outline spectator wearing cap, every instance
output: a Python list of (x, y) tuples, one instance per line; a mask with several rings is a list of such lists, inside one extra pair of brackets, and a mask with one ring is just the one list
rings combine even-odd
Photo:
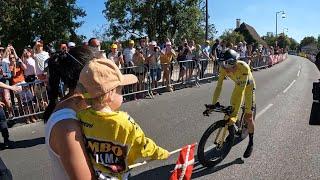
[(134, 42), (133, 40), (129, 40), (129, 45), (128, 47), (124, 49), (123, 53), (125, 65), (125, 67), (130, 67), (134, 65), (132, 59), (133, 61), (133, 56), (136, 50), (134, 47)]
[(33, 49), (34, 54), (33, 55), (33, 59), (34, 59), (36, 63), (36, 67), (37, 75), (40, 80), (46, 80), (45, 69), (45, 63), (49, 56), (48, 52), (44, 51), (43, 48), (44, 44), (42, 40), (37, 40)]
[(117, 46), (116, 44), (112, 44), (111, 47), (111, 51), (108, 55), (108, 59), (112, 60), (119, 68), (124, 65), (123, 56), (121, 52), (117, 50)]
[(167, 41), (165, 45), (165, 48), (161, 51), (160, 60), (163, 72), (163, 86), (166, 86), (167, 90), (168, 91), (172, 92), (173, 90), (173, 88), (170, 83), (171, 79), (170, 74), (171, 76), (170, 70), (171, 64), (173, 57), (176, 57), (176, 54), (174, 50), (170, 41)]
[[(161, 72), (160, 55), (160, 49), (157, 45), (156, 41), (152, 41), (149, 45), (149, 52), (147, 57), (146, 60), (150, 70), (150, 74), (152, 81), (152, 88), (157, 88), (158, 84), (158, 82), (161, 78)], [(152, 93), (157, 94), (157, 92), (155, 91)]]
[(123, 55), (123, 50), (121, 42), (118, 40), (116, 40), (112, 43), (117, 45), (117, 49), (119, 53), (120, 51)]
[(75, 47), (77, 45), (73, 42), (68, 42), (68, 48), (70, 49)]

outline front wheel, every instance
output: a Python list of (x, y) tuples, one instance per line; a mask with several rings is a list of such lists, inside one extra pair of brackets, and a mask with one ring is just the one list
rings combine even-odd
[(233, 145), (234, 141), (235, 130), (234, 126), (229, 126), (225, 129), (226, 125), (226, 121), (225, 120), (221, 120), (214, 123), (206, 130), (202, 136), (198, 146), (198, 151), (197, 153), (199, 161), (203, 166), (208, 167), (212, 167), (219, 163), (226, 157)]

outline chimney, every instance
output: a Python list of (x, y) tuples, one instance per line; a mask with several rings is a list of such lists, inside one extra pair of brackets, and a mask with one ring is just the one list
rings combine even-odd
[(236, 28), (239, 28), (240, 27), (240, 23), (241, 19), (236, 19)]

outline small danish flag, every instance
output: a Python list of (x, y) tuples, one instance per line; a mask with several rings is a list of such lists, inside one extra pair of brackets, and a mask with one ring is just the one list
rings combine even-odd
[(194, 152), (195, 144), (191, 144), (193, 145), (188, 145), (182, 148), (179, 155), (175, 168), (171, 175), (170, 180), (190, 180), (191, 178), (193, 168), (194, 160)]

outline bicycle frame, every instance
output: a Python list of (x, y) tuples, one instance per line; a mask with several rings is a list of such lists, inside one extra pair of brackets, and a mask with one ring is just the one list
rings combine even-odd
[[(214, 143), (218, 145), (219, 148), (221, 148), (224, 142), (226, 135), (227, 130), (228, 132), (228, 125), (226, 124), (224, 128), (220, 128), (215, 139)], [(222, 135), (220, 135), (221, 133), (222, 130)]]

